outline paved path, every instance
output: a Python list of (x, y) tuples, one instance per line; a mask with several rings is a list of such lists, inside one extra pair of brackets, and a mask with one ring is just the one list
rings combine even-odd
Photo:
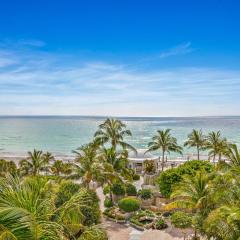
[[(109, 239), (110, 240), (130, 240), (131, 229), (128, 227), (124, 225), (108, 221), (104, 221), (104, 223), (103, 223), (108, 235)], [(134, 240), (140, 240), (138, 239), (131, 239)]]
[(140, 240), (143, 233), (142, 231), (139, 231), (135, 229), (132, 229), (132, 230), (129, 235), (129, 240)]
[(143, 235), (138, 239), (141, 240), (181, 240), (184, 238), (180, 238), (176, 236), (175, 237), (164, 231), (160, 230), (148, 230), (144, 231)]
[[(130, 227), (123, 224), (116, 223), (111, 221), (106, 221), (104, 217), (102, 220), (102, 223), (106, 230), (109, 238), (109, 240), (138, 240), (140, 239), (136, 237), (136, 232), (131, 233), (134, 229)], [(101, 211), (104, 211), (105, 207), (104, 206), (104, 196), (102, 188), (97, 188), (96, 192), (100, 200), (100, 207)]]

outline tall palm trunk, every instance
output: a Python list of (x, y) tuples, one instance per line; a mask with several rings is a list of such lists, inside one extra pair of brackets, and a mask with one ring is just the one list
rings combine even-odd
[(197, 159), (200, 160), (200, 153), (199, 146), (197, 146)]
[(162, 154), (162, 171), (163, 173), (164, 167), (165, 155), (165, 151), (163, 151)]
[(219, 163), (221, 161), (222, 155), (223, 154), (219, 153)]
[(33, 176), (36, 176), (37, 174), (37, 169), (35, 167), (33, 170)]
[(89, 189), (90, 189), (90, 185), (91, 181), (87, 180), (85, 186), (86, 184), (86, 188)]
[(115, 151), (116, 149), (116, 144), (115, 140), (112, 140), (111, 145), (112, 143), (112, 147)]
[(215, 159), (216, 157), (214, 153), (213, 158), (213, 163), (215, 167)]
[(197, 238), (197, 231), (195, 227), (194, 232), (194, 240), (198, 239)]

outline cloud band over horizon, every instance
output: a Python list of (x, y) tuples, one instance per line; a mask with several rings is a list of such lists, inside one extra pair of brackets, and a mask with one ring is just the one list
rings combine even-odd
[[(0, 45), (0, 115), (104, 115), (127, 116), (195, 116), (218, 115), (240, 115), (239, 101), (240, 83), (240, 70), (209, 68), (202, 66), (187, 67), (183, 66), (173, 67), (160, 67), (148, 69), (136, 64), (121, 64), (110, 61), (102, 60), (81, 59), (81, 57), (43, 51), (40, 47), (46, 46), (44, 42), (36, 40), (21, 40), (15, 45)], [(167, 58), (190, 53), (192, 52), (191, 43), (186, 42), (161, 53), (159, 59)]]

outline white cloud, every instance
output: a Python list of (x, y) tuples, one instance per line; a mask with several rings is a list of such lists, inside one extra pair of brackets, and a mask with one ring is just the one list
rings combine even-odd
[(191, 42), (186, 42), (169, 49), (169, 50), (163, 52), (158, 56), (161, 58), (166, 58), (171, 56), (182, 55), (195, 51), (193, 50), (195, 49), (191, 48)]
[[(104, 62), (80, 61), (75, 58), (70, 61), (65, 61), (66, 57), (33, 50), (22, 51), (4, 50), (4, 59), (0, 73), (0, 114), (40, 114), (105, 115), (127, 115), (134, 116), (138, 115), (165, 116), (208, 115), (240, 114), (239, 102), (240, 78), (240, 71), (199, 67), (195, 68), (180, 68), (147, 70), (129, 67), (129, 65), (108, 63)], [(190, 44), (184, 47), (189, 48)]]

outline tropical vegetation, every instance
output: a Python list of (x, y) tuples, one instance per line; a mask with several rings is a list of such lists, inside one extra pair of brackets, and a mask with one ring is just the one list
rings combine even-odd
[(148, 143), (149, 148), (148, 151), (155, 151), (160, 150), (162, 153), (162, 164), (161, 162), (162, 167), (162, 171), (164, 170), (164, 166), (166, 159), (165, 160), (166, 153), (174, 152), (182, 154), (182, 148), (181, 146), (177, 144), (177, 139), (171, 135), (170, 130), (171, 132), (171, 129), (167, 129), (165, 130), (158, 130), (156, 135), (152, 138), (152, 141)]
[(134, 212), (138, 210), (139, 208), (140, 210), (140, 201), (136, 198), (131, 197), (127, 197), (122, 199), (121, 199), (118, 204), (120, 209), (121, 209), (126, 212)]
[(206, 138), (203, 134), (202, 130), (198, 130), (194, 129), (193, 130), (188, 136), (188, 140), (186, 142), (185, 140), (184, 146), (192, 147), (196, 147), (197, 151), (197, 160), (200, 160), (200, 151), (203, 150), (206, 142)]
[[(83, 145), (74, 151), (75, 161), (69, 161), (57, 159), (50, 153), (35, 149), (24, 159), (17, 164), (12, 161), (0, 159), (0, 239), (5, 240), (27, 239), (38, 240), (53, 240), (57, 239), (70, 240), (90, 240), (94, 239), (107, 240), (107, 235), (101, 224), (101, 213), (96, 188), (101, 186), (105, 195), (104, 205), (106, 209), (103, 214), (110, 219), (125, 222), (130, 218), (131, 224), (145, 229), (149, 228), (162, 229), (168, 226), (169, 222), (175, 227), (181, 229), (186, 236), (186, 227), (194, 231), (194, 239), (204, 238), (218, 240), (240, 240), (240, 153), (239, 146), (230, 142), (218, 132), (211, 132), (205, 135), (201, 130), (193, 130), (188, 136), (183, 147), (178, 144), (177, 140), (171, 133), (171, 129), (159, 130), (148, 145), (148, 151), (158, 152), (161, 157), (161, 168), (149, 159), (145, 162), (143, 176), (156, 174), (158, 190), (137, 189), (134, 182), (140, 178), (133, 169), (129, 169), (128, 151), (137, 151), (126, 140), (132, 135), (124, 123), (116, 119), (107, 119), (98, 129), (91, 142)], [(197, 153), (197, 159), (191, 159), (180, 165), (169, 167), (166, 163), (167, 155), (173, 152), (182, 154), (184, 146), (190, 148), (195, 148)], [(167, 204), (159, 209), (159, 215), (149, 210), (142, 211), (144, 201), (152, 198), (158, 194), (167, 199)], [(200, 152), (208, 153), (208, 159), (201, 160)], [(153, 191), (159, 191), (156, 195)]]
[(170, 196), (173, 190), (174, 185), (182, 181), (183, 177), (186, 176), (195, 176), (197, 172), (202, 170), (207, 172), (211, 172), (213, 170), (213, 166), (208, 161), (196, 160), (190, 160), (192, 161), (188, 161), (181, 165), (175, 168), (165, 170), (163, 173), (161, 173), (157, 180), (158, 186), (159, 184), (159, 189), (163, 196), (168, 197)]
[(1, 231), (0, 233), (1, 239), (55, 239), (80, 239), (85, 232), (85, 231), (97, 234), (103, 231), (99, 226), (95, 225), (99, 220), (85, 224), (88, 217), (83, 209), (94, 204), (95, 200), (88, 197), (88, 190), (83, 188), (81, 190), (77, 191), (67, 200), (60, 205), (57, 206), (55, 203), (58, 192), (56, 189), (59, 183), (50, 181), (46, 177), (36, 176), (27, 177), (21, 180), (17, 177), (13, 177), (9, 175), (5, 178), (0, 179), (0, 219)]

